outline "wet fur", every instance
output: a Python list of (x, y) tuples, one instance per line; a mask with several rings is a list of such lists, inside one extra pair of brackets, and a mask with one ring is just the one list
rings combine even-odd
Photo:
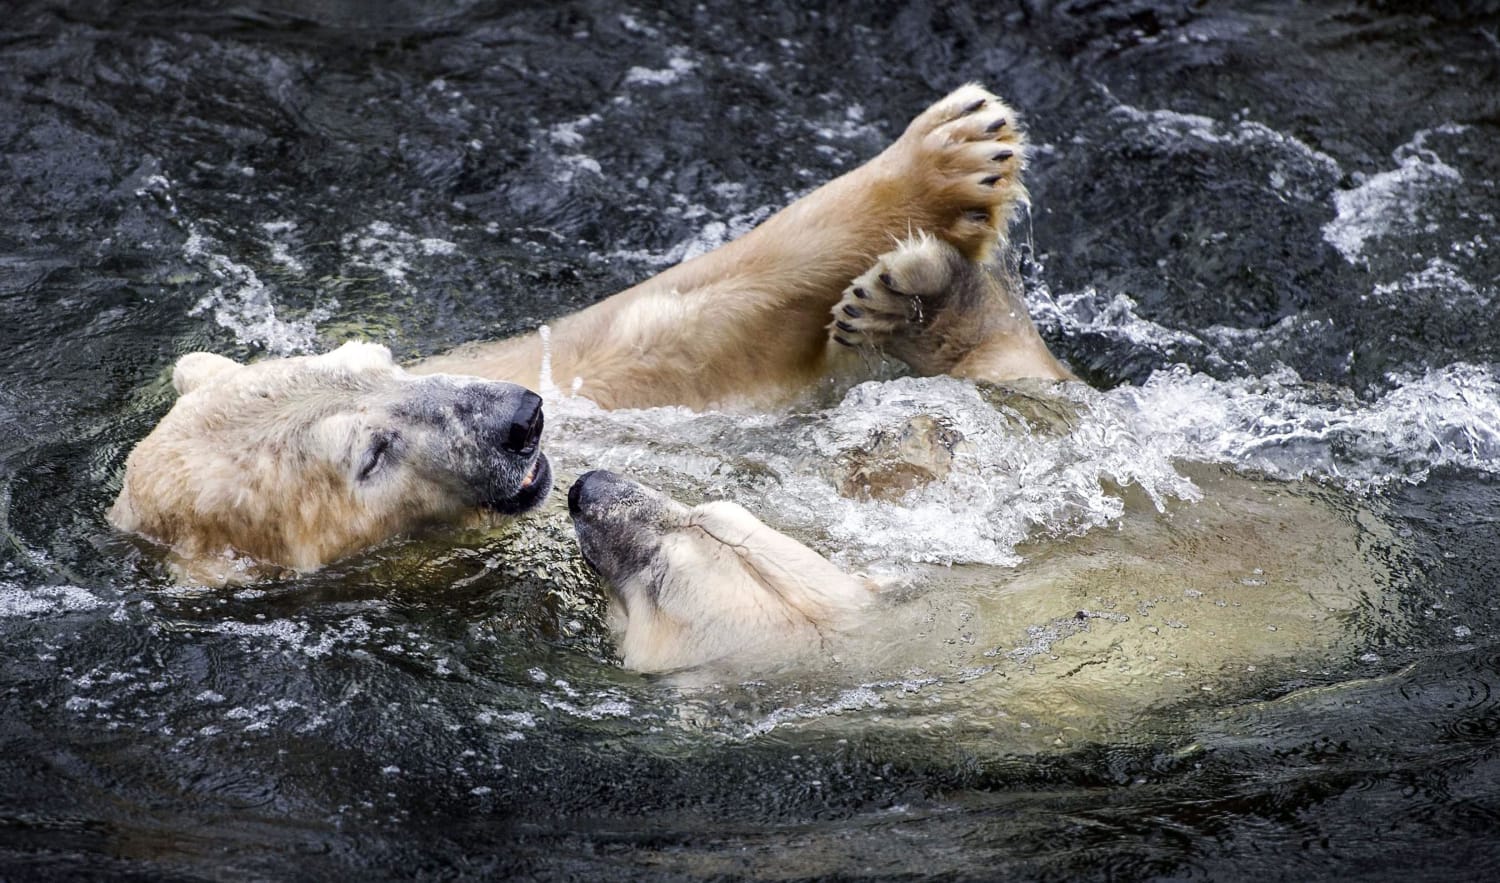
[[(271, 575), (279, 569), (308, 570), (422, 524), (455, 522), (486, 506), (504, 511), (511, 500), (540, 500), (550, 486), (541, 452), (510, 453), (493, 437), (508, 427), (486, 422), (504, 419), (529, 392), (515, 385), (459, 377), (410, 375), (394, 363), (386, 347), (352, 342), (328, 354), (241, 365), (207, 353), (183, 357), (173, 374), (180, 398), (156, 429), (130, 453), (121, 490), (108, 516), (115, 526), (167, 544), (174, 573), (186, 582), (220, 584)], [(384, 451), (365, 475), (372, 444), (379, 439)], [(538, 481), (520, 497), (524, 480), (534, 473)]]

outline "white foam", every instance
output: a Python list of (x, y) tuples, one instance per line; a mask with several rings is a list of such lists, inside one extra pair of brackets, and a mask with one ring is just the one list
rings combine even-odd
[(540, 697), (541, 704), (552, 710), (561, 712), (586, 720), (602, 720), (608, 718), (628, 718), (635, 715), (632, 704), (621, 697), (605, 694), (600, 696), (590, 705), (582, 706), (564, 699), (557, 698), (554, 694), (543, 693)]
[(192, 231), (183, 247), (184, 258), (204, 266), (220, 283), (198, 301), (188, 314), (195, 316), (210, 311), (219, 325), (233, 332), (237, 341), (245, 345), (258, 346), (275, 355), (285, 355), (313, 352), (317, 345), (317, 323), (327, 319), (338, 302), (331, 300), (308, 312), (303, 320), (287, 320), (280, 317), (271, 292), (253, 269), (218, 252), (218, 243), (197, 231)]
[(327, 656), (338, 646), (361, 643), (371, 634), (371, 625), (361, 617), (352, 617), (339, 627), (325, 629), (315, 636), (307, 623), (290, 620), (279, 620), (263, 623), (247, 623), (235, 621), (226, 621), (215, 623), (208, 627), (208, 631), (242, 638), (249, 642), (272, 643), (314, 658)]
[(571, 120), (555, 124), (548, 129), (546, 133), (548, 140), (552, 143), (571, 148), (581, 146), (586, 138), (582, 131), (602, 121), (602, 117), (598, 114), (589, 114)]
[[(613, 469), (683, 497), (733, 498), (779, 527), (813, 533), (845, 563), (908, 562), (1014, 564), (1016, 545), (1037, 531), (1072, 531), (1109, 523), (1123, 512), (1116, 485), (1137, 485), (1160, 504), (1171, 498), (1196, 498), (1198, 490), (1172, 467), (1169, 449), (1156, 449), (1135, 434), (1126, 414), (1098, 393), (1075, 384), (1066, 394), (1082, 416), (1078, 427), (1068, 434), (1033, 431), (1018, 413), (993, 407), (972, 384), (940, 376), (867, 383), (854, 387), (836, 407), (813, 415), (743, 415), (668, 409), (606, 412), (581, 408), (560, 414), (554, 449), (559, 461)], [(850, 499), (839, 491), (836, 474), (822, 468), (865, 448), (877, 434), (898, 434), (916, 416), (932, 420), (961, 434), (966, 444), (954, 458), (948, 478), (911, 492), (898, 502)]]
[(1334, 193), (1335, 218), (1322, 227), (1323, 238), (1351, 263), (1357, 264), (1363, 262), (1366, 243), (1371, 239), (1415, 230), (1420, 221), (1420, 209), (1427, 196), (1437, 190), (1455, 185), (1462, 180), (1461, 174), (1425, 145), (1433, 134), (1458, 134), (1464, 128), (1450, 124), (1434, 129), (1417, 131), (1411, 140), (1394, 151), (1396, 168), (1366, 177), (1356, 188)]
[(1494, 302), (1495, 288), (1491, 286), (1482, 288), (1474, 284), (1460, 274), (1458, 267), (1443, 258), (1430, 258), (1423, 269), (1407, 274), (1397, 281), (1377, 284), (1372, 290), (1373, 296), (1379, 300), (1392, 302), (1403, 308), (1410, 308), (1412, 295), (1426, 295), (1437, 298), (1444, 306), (1450, 307), (1461, 301), (1482, 307), (1489, 306)]
[(1192, 333), (1170, 328), (1139, 316), (1136, 311), (1138, 304), (1134, 299), (1122, 293), (1109, 295), (1090, 287), (1075, 293), (1066, 293), (1054, 296), (1046, 285), (1037, 285), (1027, 292), (1028, 307), (1035, 322), (1044, 327), (1055, 325), (1072, 333), (1091, 333), (1125, 341), (1135, 346), (1167, 351), (1179, 345), (1202, 346), (1202, 340)]
[(778, 708), (765, 717), (749, 726), (742, 737), (749, 738), (765, 735), (779, 727), (799, 721), (819, 719), (855, 711), (884, 708), (885, 703), (874, 687), (886, 685), (863, 685), (843, 692), (827, 703), (811, 703)]
[(1297, 159), (1300, 165), (1336, 179), (1341, 173), (1340, 166), (1334, 158), (1293, 137), (1277, 131), (1261, 123), (1244, 119), (1228, 122), (1222, 122), (1206, 116), (1162, 109), (1145, 110), (1121, 103), (1111, 112), (1115, 115), (1142, 125), (1148, 141), (1167, 148), (1184, 141), (1227, 146), (1268, 148), (1283, 156)]
[[(191, 220), (185, 220), (184, 225), (189, 234), (181, 253), (189, 263), (202, 266), (219, 283), (190, 309), (189, 315), (196, 316), (210, 311), (218, 324), (232, 332), (239, 343), (263, 348), (275, 356), (315, 351), (317, 342), (316, 324), (327, 318), (338, 305), (332, 298), (310, 311), (300, 320), (288, 320), (280, 317), (271, 292), (252, 267), (223, 255), (220, 243), (199, 230)], [(294, 272), (301, 273), (306, 269), (290, 253), (290, 246), (282, 237), (296, 230), (296, 222), (282, 220), (263, 223), (261, 227), (269, 238), (270, 260)], [(178, 211), (171, 194), (173, 183), (162, 175), (152, 175), (136, 195), (151, 195), (161, 199), (175, 215)]]
[(622, 26), (628, 31), (641, 34), (652, 37), (659, 36), (659, 31), (653, 27), (645, 24), (635, 17), (627, 14), (619, 14), (618, 19)]
[[(1077, 385), (1065, 393), (1081, 418), (1072, 432), (1060, 433), (1034, 431), (1017, 413), (992, 407), (972, 385), (946, 378), (905, 378), (889, 382), (863, 384), (852, 390), (821, 426), (819, 445), (825, 458), (860, 447), (883, 428), (888, 434), (913, 416), (925, 415), (960, 433), (969, 447), (958, 452), (947, 478), (911, 492), (898, 502), (854, 502), (841, 497), (829, 483), (796, 479), (786, 482), (786, 496), (804, 500), (823, 510), (828, 534), (846, 550), (869, 562), (892, 554), (908, 561), (1010, 565), (1018, 561), (1013, 548), (1034, 532), (1070, 532), (1108, 524), (1123, 514), (1123, 503), (1112, 485), (1137, 486), (1160, 506), (1169, 498), (1197, 499), (1199, 491), (1173, 468), (1169, 451), (1137, 435), (1128, 416), (1093, 391)], [(781, 499), (772, 504), (791, 505), (793, 500)]]
[(458, 246), (451, 241), (434, 238), (420, 238), (385, 221), (370, 222), (362, 231), (347, 233), (342, 237), (340, 245), (349, 266), (374, 270), (382, 274), (389, 282), (403, 290), (410, 290), (409, 274), (413, 272), (415, 259), (426, 257), (450, 257), (458, 254)]
[(537, 726), (535, 717), (531, 712), (521, 711), (500, 712), (489, 710), (479, 712), (476, 716), (476, 721), (484, 725), (507, 724), (513, 727), (533, 729)]
[(306, 272), (305, 266), (290, 253), (291, 244), (286, 237), (295, 232), (297, 225), (295, 221), (287, 220), (280, 220), (259, 224), (263, 231), (270, 237), (271, 257), (272, 261), (295, 273), (301, 274)]
[(697, 69), (698, 64), (687, 57), (684, 50), (679, 49), (676, 54), (668, 59), (666, 68), (658, 69), (650, 69), (642, 67), (633, 67), (628, 70), (623, 81), (623, 85), (649, 85), (653, 86), (668, 85), (678, 81), (688, 74)]
[(1336, 479), (1352, 488), (1424, 479), (1431, 468), (1452, 465), (1500, 475), (1500, 382), (1488, 368), (1459, 363), (1417, 375), (1400, 374), (1389, 376), (1390, 390), (1372, 401), (1357, 400), (1343, 390), (1306, 384), (1289, 368), (1262, 377), (1221, 381), (1180, 368), (1154, 374), (1142, 388), (1119, 388), (1108, 395), (1136, 411), (1135, 421), (1152, 445), (1184, 459), (1227, 463), (1284, 478), (1313, 477)]
[(46, 586), (28, 587), (11, 584), (0, 584), (0, 619), (17, 617), (61, 614), (95, 609), (105, 606), (105, 602), (86, 589), (74, 586)]
[[(848, 103), (843, 106), (841, 112), (836, 112), (831, 116), (812, 121), (807, 124), (815, 135), (825, 141), (841, 140), (846, 141), (871, 142), (883, 139), (883, 134), (879, 128), (865, 118), (865, 111), (862, 105), (857, 103)], [(823, 96), (838, 103), (843, 104), (836, 96)]]

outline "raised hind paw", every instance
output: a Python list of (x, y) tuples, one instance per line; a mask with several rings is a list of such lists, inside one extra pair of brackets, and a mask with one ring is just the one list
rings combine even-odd
[(969, 260), (984, 260), (1004, 236), (1017, 204), (1025, 200), (1026, 192), (1021, 179), (1026, 159), (1026, 141), (1015, 112), (995, 95), (974, 83), (954, 91), (917, 116), (889, 152), (900, 164), (907, 183), (915, 191), (908, 195), (914, 229), (926, 230), (954, 246)]

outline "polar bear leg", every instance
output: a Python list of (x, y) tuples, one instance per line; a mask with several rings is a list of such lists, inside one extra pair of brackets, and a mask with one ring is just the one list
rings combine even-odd
[(805, 195), (739, 239), (676, 266), (628, 290), (551, 324), (547, 348), (536, 335), (461, 349), (414, 366), (414, 371), (461, 373), (537, 386), (544, 348), (554, 378), (582, 378), (580, 393), (609, 408), (674, 404), (701, 408), (743, 401), (762, 406), (790, 398), (848, 360), (829, 361), (827, 317), (849, 280), (894, 243), (918, 230), (928, 231), (970, 262), (992, 254), (1025, 190), (1019, 181), (1025, 160), (1025, 140), (1014, 111), (986, 89), (972, 84), (957, 89), (919, 114), (894, 143), (867, 163)]

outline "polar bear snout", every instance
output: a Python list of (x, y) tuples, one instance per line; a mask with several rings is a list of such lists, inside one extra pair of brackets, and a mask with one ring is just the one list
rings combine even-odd
[(598, 525), (627, 520), (654, 522), (660, 519), (654, 515), (671, 500), (651, 489), (607, 470), (592, 470), (581, 475), (569, 490), (569, 509), (575, 520)]
[(631, 577), (645, 569), (661, 548), (662, 538), (685, 518), (687, 509), (669, 498), (645, 486), (605, 470), (594, 470), (581, 475), (568, 490), (569, 509), (584, 560), (617, 591), (621, 591)]
[(388, 423), (411, 437), (412, 468), (437, 486), (451, 488), (451, 497), (504, 514), (519, 514), (539, 506), (551, 489), (551, 466), (540, 450), (544, 421), (541, 397), (516, 384), (440, 376), (411, 378), (405, 385), (405, 393), (384, 418), (374, 403), (362, 412), (367, 422), (378, 427)]
[(576, 520), (579, 516), (596, 509), (601, 498), (618, 488), (613, 487), (621, 481), (618, 476), (605, 470), (592, 470), (581, 475), (570, 488), (568, 494), (569, 512)]
[(505, 440), (501, 446), (509, 452), (522, 455), (529, 455), (537, 449), (544, 426), (542, 398), (528, 389), (523, 395), (520, 403), (510, 418)]
[(530, 457), (539, 445), (544, 426), (542, 399), (535, 393), (516, 384), (486, 381), (466, 381), (456, 387), (445, 379), (419, 378), (414, 381), (413, 393), (392, 410), (398, 419), (445, 429), (451, 433), (472, 437), (485, 449), (509, 456)]
[(512, 384), (485, 382), (464, 387), (453, 410), (458, 418), (457, 432), (473, 434), (481, 446), (473, 458), (462, 456), (462, 447), (454, 450), (461, 474), (467, 474), (481, 494), (481, 505), (503, 514), (519, 514), (539, 506), (552, 489), (552, 475), (549, 461), (539, 450), (545, 423), (541, 397), (529, 390)]
[(539, 450), (545, 423), (541, 397), (529, 390), (509, 384), (484, 383), (471, 386), (464, 392), (479, 397), (465, 412), (462, 429), (474, 432), (486, 450), (475, 463), (467, 464), (483, 494), (482, 505), (504, 514), (519, 514), (539, 506), (552, 489), (552, 475), (549, 461)]

